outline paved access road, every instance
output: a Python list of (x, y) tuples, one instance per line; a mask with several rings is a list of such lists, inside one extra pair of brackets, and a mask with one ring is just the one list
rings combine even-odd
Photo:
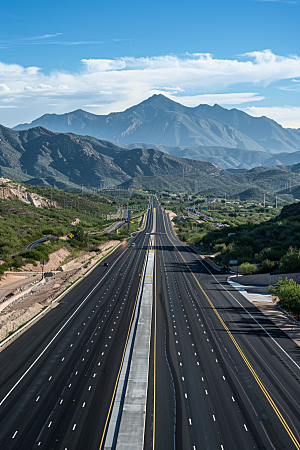
[[(56, 240), (58, 240), (58, 238), (57, 236), (49, 235), (38, 239), (34, 241), (29, 243), (25, 248), (25, 250), (30, 250), (43, 243), (51, 239)], [(20, 251), (19, 253), (21, 253)]]
[(168, 218), (158, 206), (155, 239), (156, 257), (151, 360), (145, 441), (145, 448), (161, 450), (170, 449), (186, 450), (213, 449), (227, 450), (270, 449), (300, 449), (300, 349), (254, 306), (226, 283), (226, 276), (214, 274), (188, 247), (179, 242), (173, 234)]
[(39, 449), (79, 449), (98, 450), (107, 425), (107, 420), (120, 368), (126, 341), (135, 304), (150, 232), (152, 228), (152, 210), (150, 205), (147, 216), (146, 228), (134, 238), (135, 246), (124, 244), (105, 259), (110, 265), (99, 265), (64, 297), (55, 308), (8, 347), (0, 353), (0, 448), (20, 450)]

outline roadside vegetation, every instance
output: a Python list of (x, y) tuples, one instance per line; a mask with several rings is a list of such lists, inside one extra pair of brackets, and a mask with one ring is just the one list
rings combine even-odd
[[(115, 231), (109, 234), (91, 234), (105, 230), (109, 225), (117, 220), (117, 214), (120, 204), (120, 199), (111, 195), (107, 197), (89, 194), (80, 195), (43, 187), (26, 187), (30, 191), (55, 202), (58, 207), (40, 208), (18, 201), (0, 199), (0, 275), (9, 269), (17, 270), (26, 264), (42, 260), (48, 261), (51, 253), (63, 247), (67, 247), (70, 252), (74, 254), (81, 250), (94, 250), (101, 244), (111, 239), (124, 239), (138, 229), (140, 219), (136, 219), (131, 223), (121, 228), (119, 232)], [(128, 208), (133, 207), (137, 210), (132, 216), (147, 208), (148, 198), (144, 195), (137, 194), (137, 198), (127, 199)], [(73, 234), (73, 237), (68, 239), (48, 240), (46, 244), (40, 245), (31, 250), (24, 251), (27, 244), (44, 236), (53, 235), (59, 238)]]
[[(216, 261), (219, 265), (227, 266), (231, 260), (236, 260), (245, 274), (274, 272), (281, 273), (300, 271), (300, 208), (293, 211), (293, 215), (281, 214), (283, 204), (276, 208), (268, 202), (265, 206), (254, 202), (246, 202), (227, 200), (216, 201), (212, 203), (205, 203), (204, 199), (195, 200), (191, 199), (174, 205), (162, 202), (166, 209), (170, 209), (180, 216), (191, 216), (199, 219), (200, 224), (192, 220), (180, 221), (175, 224), (175, 229), (180, 239), (197, 247), (205, 254), (214, 255)], [(189, 212), (185, 208), (190, 208)]]
[(275, 286), (269, 286), (269, 291), (273, 296), (277, 296), (279, 298), (279, 302), (280, 306), (288, 312), (295, 316), (299, 321), (300, 315), (300, 285), (298, 284), (292, 279), (285, 278), (285, 281), (281, 277)]

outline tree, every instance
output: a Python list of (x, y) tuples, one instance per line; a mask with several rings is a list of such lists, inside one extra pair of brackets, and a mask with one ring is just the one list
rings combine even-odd
[(84, 240), (84, 227), (83, 229), (82, 225), (77, 225), (74, 230), (73, 232), (74, 238), (75, 239), (80, 242), (83, 242)]
[(285, 309), (293, 313), (297, 314), (299, 319), (300, 309), (300, 285), (296, 283), (293, 279), (289, 279), (286, 277), (284, 281), (281, 277), (278, 281), (275, 286), (269, 286), (269, 292), (273, 295), (278, 297), (280, 302), (280, 306)]
[(280, 260), (279, 270), (286, 273), (290, 272), (294, 272), (298, 270), (300, 270), (300, 252), (297, 248), (290, 247), (288, 251)]

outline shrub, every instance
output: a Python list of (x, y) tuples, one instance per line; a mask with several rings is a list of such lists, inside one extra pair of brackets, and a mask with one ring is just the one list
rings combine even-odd
[(5, 263), (4, 263), (0, 265), (0, 275), (3, 275), (5, 271), (9, 270), (10, 266), (9, 264)]
[(284, 251), (281, 247), (275, 245), (271, 248), (272, 247), (267, 247), (263, 249), (258, 253), (255, 254), (254, 258), (256, 263), (259, 263), (267, 259), (271, 260), (273, 261), (278, 260), (282, 257), (285, 252)]
[(53, 229), (53, 227), (49, 227), (42, 229), (42, 234), (45, 235), (50, 235), (54, 234)]
[(16, 255), (18, 256), (13, 257), (12, 265), (14, 268), (18, 268), (22, 267), (22, 266), (25, 262), (24, 263), (22, 256), (20, 255)]
[(215, 253), (221, 252), (221, 253), (225, 251), (226, 249), (226, 244), (224, 243), (220, 243), (222, 244), (218, 244), (214, 245), (213, 249)]
[(200, 233), (196, 233), (193, 235), (191, 235), (191, 239), (190, 237), (189, 242), (193, 245), (194, 245), (198, 244), (201, 240), (202, 235), (198, 234)]
[(70, 242), (71, 246), (75, 248), (83, 248), (85, 247), (85, 243), (78, 240), (74, 238), (72, 238), (72, 240)]
[(48, 246), (40, 245), (34, 248), (34, 249), (25, 251), (20, 253), (21, 257), (26, 259), (26, 262), (38, 261), (43, 260), (49, 261), (49, 256), (48, 256), (51, 250)]
[(72, 233), (73, 233), (74, 237), (73, 239), (74, 239), (80, 242), (83, 242), (85, 237), (84, 230), (83, 226), (81, 225), (77, 225)]
[(240, 267), (244, 273), (246, 275), (250, 275), (254, 274), (258, 272), (258, 268), (255, 265), (248, 262), (245, 262), (241, 264)]
[(277, 266), (275, 262), (268, 260), (270, 259), (264, 259), (266, 260), (262, 261), (261, 266), (259, 268), (259, 273), (268, 273), (276, 269)]
[(285, 278), (285, 280), (279, 277), (279, 281), (276, 284), (277, 288), (273, 286), (269, 286), (269, 292), (273, 295), (278, 297), (280, 302), (280, 306), (285, 309), (289, 311), (298, 315), (299, 318), (300, 310), (300, 285), (298, 284), (292, 279)]
[(280, 260), (279, 270), (283, 272), (294, 272), (298, 270), (300, 270), (300, 252), (298, 249), (290, 247), (288, 251)]

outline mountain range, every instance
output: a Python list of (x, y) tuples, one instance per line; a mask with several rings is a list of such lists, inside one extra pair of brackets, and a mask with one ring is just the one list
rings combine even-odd
[[(212, 163), (174, 156), (155, 149), (134, 148), (130, 149), (123, 148), (111, 142), (97, 139), (93, 137), (76, 135), (72, 133), (56, 133), (41, 127), (18, 131), (0, 126), (0, 168), (1, 174), (29, 184), (46, 185), (68, 190), (81, 189), (81, 184), (90, 189), (107, 186), (134, 187), (138, 189), (154, 190), (165, 189), (180, 192), (189, 191), (209, 195), (239, 197), (262, 201), (264, 193), (269, 199), (279, 195), (281, 199), (294, 200), (293, 189), (298, 197), (297, 186), (300, 186), (300, 164), (288, 166), (258, 167), (242, 173), (232, 173)], [(290, 182), (293, 188), (287, 187)]]
[(211, 106), (202, 104), (193, 108), (184, 106), (160, 94), (153, 96), (139, 104), (132, 107), (123, 112), (113, 113), (106, 115), (97, 115), (81, 110), (59, 115), (55, 114), (46, 114), (30, 123), (17, 125), (14, 130), (25, 130), (33, 127), (40, 126), (55, 132), (66, 133), (70, 132), (80, 135), (88, 135), (100, 139), (109, 140), (124, 148), (135, 148), (156, 149), (172, 155), (203, 161), (211, 162), (223, 168), (231, 169), (235, 168), (247, 170), (260, 165), (269, 166), (283, 164), (295, 164), (300, 162), (300, 129), (285, 129), (275, 121), (265, 117), (253, 117), (237, 109), (228, 110), (217, 105)]
[(258, 166), (293, 165), (300, 162), (300, 151), (293, 152), (291, 153), (287, 152), (272, 154), (268, 153), (265, 151), (257, 151), (238, 148), (234, 148), (217, 146), (204, 146), (182, 147), (174, 147), (158, 144), (135, 143), (127, 145), (121, 144), (124, 148), (146, 148), (144, 149), (153, 148), (175, 156), (183, 157), (197, 160), (210, 162), (217, 165), (222, 168), (227, 169), (238, 169), (242, 171), (245, 171)]

